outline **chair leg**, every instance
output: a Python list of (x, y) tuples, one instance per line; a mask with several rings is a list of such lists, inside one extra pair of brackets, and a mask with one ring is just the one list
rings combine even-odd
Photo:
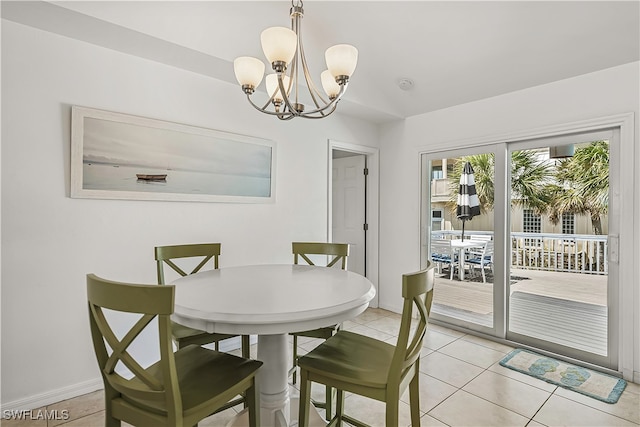
[(337, 427), (342, 427), (343, 418), (344, 412), (344, 394), (343, 390), (338, 389), (337, 391), (336, 402), (336, 412), (335, 416), (337, 420)]
[(241, 339), (242, 341), (242, 357), (248, 359), (250, 359), (250, 336), (248, 335), (243, 335)]
[(293, 334), (293, 371), (292, 378), (293, 384), (296, 384), (296, 380), (297, 374), (295, 368), (297, 365), (297, 336)]
[(104, 399), (105, 397), (105, 427), (121, 427), (121, 420), (117, 419), (112, 416), (112, 409), (111, 404), (112, 400), (121, 394), (108, 385), (105, 380)]
[(486, 283), (486, 278), (484, 265), (481, 265), (482, 273), (483, 283)]
[(250, 427), (256, 427), (260, 425), (260, 407), (258, 401), (258, 385), (255, 377), (253, 377), (253, 386), (246, 390), (245, 397), (245, 402), (249, 410), (249, 423)]
[(308, 379), (308, 375), (305, 370), (301, 369), (300, 372), (300, 391), (299, 402), (298, 423), (299, 427), (305, 427), (309, 425), (309, 416), (311, 396), (310, 395), (310, 389), (311, 385)]
[[(410, 400), (411, 424), (412, 427), (420, 427), (419, 390), (419, 375), (420, 374), (416, 373), (409, 386)], [(416, 372), (419, 372), (419, 367), (416, 363)]]
[(325, 420), (330, 421), (333, 415), (333, 390), (331, 387), (327, 386), (325, 388), (325, 396), (326, 394), (325, 401)]
[(391, 398), (387, 396), (388, 399), (386, 403), (386, 426), (398, 426), (398, 415), (399, 399), (395, 398)]

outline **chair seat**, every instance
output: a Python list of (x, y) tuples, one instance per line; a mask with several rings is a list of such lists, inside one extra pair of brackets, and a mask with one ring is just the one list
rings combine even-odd
[[(408, 389), (411, 415), (411, 425), (420, 426), (419, 373), (420, 354), (426, 330), (429, 313), (433, 298), (433, 284), (434, 280), (433, 263), (429, 262), (426, 269), (413, 273), (403, 275), (402, 286), (403, 307), (400, 328), (395, 345), (348, 331), (342, 330), (297, 360), (300, 371), (300, 395), (298, 413), (298, 426), (308, 426), (311, 400), (311, 383), (318, 383), (336, 390), (336, 410), (329, 420), (329, 426), (342, 426), (345, 422), (349, 425), (362, 426), (367, 425), (344, 413), (344, 401), (345, 393), (352, 393), (385, 403), (385, 420), (379, 419), (377, 425), (400, 426), (398, 412), (400, 396)], [(418, 315), (418, 321), (414, 323), (414, 313)]]
[[(262, 361), (249, 360), (228, 354), (219, 352), (194, 345), (190, 345), (175, 352), (175, 361), (178, 383), (181, 391), (183, 412), (188, 412), (193, 410), (213, 399), (228, 393), (235, 385), (249, 377), (261, 367)], [(122, 399), (134, 405), (141, 406), (162, 414), (166, 413), (165, 402), (136, 399), (130, 396)], [(160, 361), (146, 368), (147, 372), (158, 379), (162, 378)], [(129, 382), (130, 387), (142, 382), (137, 378), (133, 378)], [(230, 398), (224, 398), (223, 402)], [(211, 369), (213, 365), (216, 369)]]
[(292, 335), (302, 337), (316, 338), (323, 339), (327, 339), (334, 335), (339, 326), (338, 324), (327, 327), (320, 328), (301, 332), (289, 333)]
[(432, 260), (436, 262), (441, 262), (450, 263), (451, 261), (451, 257), (437, 254), (432, 254)]
[(385, 388), (388, 380), (388, 372), (395, 350), (394, 346), (375, 339), (347, 331), (339, 331), (339, 332), (311, 351), (298, 359), (298, 365), (312, 373), (317, 373), (326, 378), (331, 378), (341, 382), (354, 383), (374, 388)]
[(475, 257), (473, 258), (467, 259), (466, 262), (469, 263), (479, 265), (483, 265), (483, 266), (491, 264), (492, 262), (490, 258), (485, 258)]
[[(432, 260), (435, 262), (439, 262), (450, 263), (452, 258), (451, 257), (451, 256), (439, 254), (432, 254)], [(454, 256), (453, 260), (455, 261), (453, 262), (457, 262), (458, 258), (457, 256)]]
[(177, 340), (188, 338), (207, 337), (208, 339), (207, 343), (217, 341), (221, 341), (226, 339), (235, 337), (237, 335), (217, 334), (210, 334), (201, 330), (195, 329), (172, 322), (171, 327), (172, 336)]

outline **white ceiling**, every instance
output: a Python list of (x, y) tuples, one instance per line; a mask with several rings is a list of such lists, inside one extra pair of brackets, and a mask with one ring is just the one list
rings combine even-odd
[[(339, 107), (343, 112), (377, 122), (408, 117), (640, 60), (640, 1), (512, 1), (496, 2), (474, 1), (330, 1), (307, 0), (304, 4), (303, 39), (307, 59), (318, 85), (326, 48), (337, 43), (354, 44), (360, 52), (358, 65)], [(260, 45), (260, 32), (270, 26), (289, 26), (290, 1), (94, 1), (20, 2), (2, 1), (2, 14), (4, 18), (214, 77), (236, 85), (232, 63), (234, 57), (248, 55), (264, 58)], [(411, 78), (415, 84), (411, 91), (403, 91), (396, 85), (399, 78)]]

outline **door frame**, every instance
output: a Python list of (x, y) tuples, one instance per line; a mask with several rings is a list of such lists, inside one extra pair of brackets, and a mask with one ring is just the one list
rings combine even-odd
[(332, 214), (333, 210), (332, 195), (332, 182), (333, 150), (344, 151), (366, 156), (366, 164), (369, 171), (367, 178), (366, 192), (365, 196), (366, 202), (366, 221), (368, 225), (366, 244), (366, 254), (367, 276), (376, 289), (376, 295), (370, 303), (370, 307), (377, 308), (379, 299), (379, 288), (378, 284), (379, 270), (379, 149), (372, 147), (357, 144), (347, 143), (329, 139), (327, 147), (327, 184), (327, 241), (332, 241)]

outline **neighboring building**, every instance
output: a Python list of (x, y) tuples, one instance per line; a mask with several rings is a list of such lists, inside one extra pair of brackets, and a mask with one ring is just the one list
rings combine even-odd
[[(461, 221), (456, 218), (455, 209), (450, 208), (450, 181), (448, 177), (453, 170), (456, 159), (433, 160), (431, 167), (431, 223), (433, 231), (444, 230), (461, 230)], [(547, 215), (537, 215), (530, 209), (514, 206), (511, 210), (511, 232), (549, 233), (562, 234), (593, 234), (591, 219), (588, 215), (565, 214), (557, 224), (553, 224)], [(465, 230), (472, 231), (493, 231), (494, 225), (493, 212), (489, 211), (474, 218), (466, 223)], [(608, 233), (608, 218), (604, 215), (601, 219), (604, 236)]]

